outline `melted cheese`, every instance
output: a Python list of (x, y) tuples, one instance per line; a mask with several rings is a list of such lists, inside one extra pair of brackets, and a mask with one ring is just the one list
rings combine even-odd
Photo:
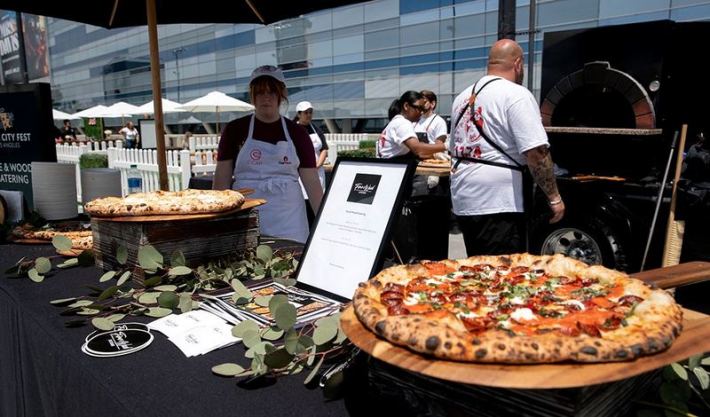
[(514, 320), (518, 322), (522, 322), (526, 321), (537, 320), (537, 318), (533, 312), (528, 308), (520, 308), (511, 313), (510, 317)]

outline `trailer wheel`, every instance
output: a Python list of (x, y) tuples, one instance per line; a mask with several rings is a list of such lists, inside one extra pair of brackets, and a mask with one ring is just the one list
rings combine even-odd
[(619, 270), (627, 270), (629, 266), (627, 260), (625, 246), (621, 239), (619, 234), (596, 218), (581, 221), (573, 219), (566, 219), (556, 224), (546, 224), (546, 220), (541, 220), (533, 231), (531, 238), (531, 252), (544, 255), (561, 254), (581, 261), (591, 265), (600, 265)]

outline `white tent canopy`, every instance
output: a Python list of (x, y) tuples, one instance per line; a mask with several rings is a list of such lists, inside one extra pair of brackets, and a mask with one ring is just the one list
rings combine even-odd
[(66, 113), (55, 109), (53, 109), (53, 119), (56, 120), (63, 120), (80, 119), (80, 117), (77, 117), (71, 114)]
[(76, 113), (72, 115), (77, 118), (91, 118), (102, 117), (108, 107), (101, 105), (95, 106)]
[(213, 91), (203, 96), (188, 102), (178, 107), (183, 110), (191, 112), (215, 112), (219, 113), (221, 111), (250, 111), (254, 110), (254, 106), (250, 104), (231, 97), (219, 91)]
[(138, 107), (124, 102), (118, 102), (106, 108), (104, 113), (99, 117), (114, 117), (118, 118), (131, 117), (137, 112)]
[[(162, 107), (163, 113), (169, 113), (184, 112), (187, 111), (180, 108), (181, 104), (164, 98), (163, 98), (162, 99)], [(154, 103), (151, 99), (151, 101), (142, 105), (137, 108), (135, 114), (154, 114)]]

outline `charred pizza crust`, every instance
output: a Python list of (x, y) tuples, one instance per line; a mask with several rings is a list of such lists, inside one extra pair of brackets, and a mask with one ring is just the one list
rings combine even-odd
[(188, 214), (217, 213), (227, 211), (238, 208), (244, 203), (245, 199), (241, 193), (233, 190), (196, 190), (188, 189), (181, 191), (158, 191), (146, 193), (135, 193), (123, 198), (115, 197), (107, 197), (94, 200), (85, 205), (86, 212), (93, 216), (106, 217)]
[(666, 291), (649, 287), (641, 281), (629, 277), (625, 274), (598, 266), (590, 266), (561, 255), (549, 256), (534, 256), (525, 253), (506, 256), (493, 256), (473, 257), (458, 261), (448, 260), (440, 262), (453, 270), (483, 264), (501, 267), (523, 266), (536, 270), (543, 270), (551, 276), (581, 277), (598, 280), (601, 285), (617, 288), (622, 285), (624, 296), (640, 297), (643, 301), (636, 304), (625, 320), (625, 325), (609, 331), (601, 331), (596, 337), (585, 333), (567, 337), (556, 332), (538, 334), (518, 334), (498, 328), (490, 328), (481, 332), (470, 332), (456, 315), (442, 310), (425, 314), (391, 315), (380, 297), (386, 285), (405, 285), (414, 278), (432, 276), (425, 264), (398, 266), (384, 270), (368, 282), (361, 284), (354, 296), (353, 302), (356, 315), (365, 326), (388, 341), (439, 358), (461, 361), (515, 363), (547, 363), (564, 361), (595, 362), (624, 361), (666, 350), (682, 330), (682, 310)]

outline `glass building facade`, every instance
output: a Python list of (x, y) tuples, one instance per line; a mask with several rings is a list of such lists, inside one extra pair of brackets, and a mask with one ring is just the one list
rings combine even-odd
[[(433, 90), (439, 97), (439, 113), (448, 115), (454, 97), (484, 73), (489, 45), (497, 39), (499, 0), (378, 0), (310, 14), (271, 25), (167, 25), (159, 27), (160, 62), (164, 97), (183, 103), (214, 90), (218, 90), (248, 102), (247, 85), (250, 72), (258, 65), (275, 64), (284, 70), (290, 97), (287, 115), (294, 116), (296, 102), (307, 100), (314, 104), (317, 119), (329, 119), (345, 131), (379, 130), (383, 126), (390, 102), (406, 90)], [(152, 100), (147, 31), (144, 27), (107, 30), (83, 24), (49, 18), (48, 27), (52, 91), (55, 108), (71, 113), (98, 104), (109, 105), (120, 100), (139, 105)], [(710, 0), (537, 0), (534, 81), (534, 93), (538, 96), (542, 42), (545, 32), (654, 20), (696, 21), (710, 19)], [(518, 0), (516, 11), (516, 29), (521, 46), (528, 51), (529, 0)]]

